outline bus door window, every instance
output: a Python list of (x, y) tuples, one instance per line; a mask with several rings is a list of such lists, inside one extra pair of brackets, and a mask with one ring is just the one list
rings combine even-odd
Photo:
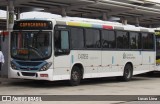
[(69, 35), (68, 31), (64, 30), (60, 30), (62, 31), (56, 31), (55, 34), (54, 38), (55, 50), (55, 54), (59, 53), (58, 54), (60, 53), (63, 54), (68, 54), (69, 48)]
[(67, 50), (68, 48), (69, 50), (69, 40), (68, 31), (61, 31), (61, 49)]

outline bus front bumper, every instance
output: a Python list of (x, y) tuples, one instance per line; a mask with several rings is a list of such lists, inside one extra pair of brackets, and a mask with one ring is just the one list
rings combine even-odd
[(11, 67), (9, 73), (9, 78), (13, 78), (26, 79), (40, 80), (44, 80), (53, 81), (53, 69), (49, 69), (46, 71), (27, 71), (13, 70)]

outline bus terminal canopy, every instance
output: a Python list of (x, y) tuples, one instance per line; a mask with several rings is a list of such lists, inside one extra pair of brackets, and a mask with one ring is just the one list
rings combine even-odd
[[(112, 17), (119, 17), (119, 18), (127, 20), (129, 24), (134, 24), (139, 23), (139, 24), (144, 26), (159, 25), (160, 21), (160, 3), (152, 2), (155, 0), (12, 0), (14, 1), (15, 13), (21, 13), (25, 12), (39, 10), (37, 11), (49, 12), (55, 14), (59, 14), (63, 16), (86, 17), (84, 18), (95, 18), (107, 20)], [(0, 0), (0, 9), (5, 10), (9, 0)]]

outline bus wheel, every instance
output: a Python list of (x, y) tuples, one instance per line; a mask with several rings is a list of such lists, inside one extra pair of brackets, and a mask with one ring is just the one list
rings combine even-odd
[(122, 78), (123, 81), (127, 81), (131, 80), (132, 76), (133, 70), (132, 66), (129, 64), (127, 64), (124, 69), (124, 72)]
[(153, 76), (154, 75), (154, 71), (150, 71), (152, 72), (147, 72), (148, 77), (149, 76)]
[(75, 86), (79, 85), (82, 77), (82, 74), (79, 68), (80, 67), (74, 66), (71, 72), (70, 85)]
[(129, 64), (127, 64), (124, 68), (123, 76), (119, 77), (117, 77), (118, 80), (123, 81), (127, 81), (131, 80), (132, 76), (133, 70), (132, 66)]

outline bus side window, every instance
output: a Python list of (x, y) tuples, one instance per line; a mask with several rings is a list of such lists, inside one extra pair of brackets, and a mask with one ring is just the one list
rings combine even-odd
[(142, 38), (143, 42), (142, 40), (143, 48), (144, 49), (148, 49), (153, 50), (154, 48), (154, 38), (153, 34), (147, 33), (142, 33)]

